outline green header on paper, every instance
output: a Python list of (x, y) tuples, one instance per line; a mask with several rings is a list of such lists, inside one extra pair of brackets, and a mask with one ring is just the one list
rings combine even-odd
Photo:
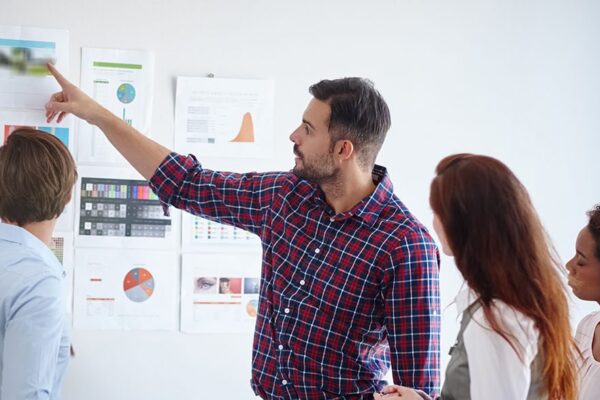
[(106, 62), (94, 62), (92, 66), (96, 67), (115, 68), (140, 70), (142, 69), (142, 65), (136, 64), (116, 63)]

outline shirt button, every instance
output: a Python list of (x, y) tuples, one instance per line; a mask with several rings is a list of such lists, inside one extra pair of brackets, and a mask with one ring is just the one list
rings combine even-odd
[(290, 310), (289, 308), (285, 308), (284, 311), (285, 314), (289, 314)]
[(335, 221), (335, 217), (330, 217), (330, 221), (333, 222)]
[(305, 285), (306, 281), (305, 283), (305, 280), (300, 280), (300, 285), (303, 285), (301, 286)]
[(313, 251), (317, 254), (321, 253), (320, 252), (320, 249), (318, 248), (317, 248)]
[(284, 379), (283, 381), (282, 379), (282, 385), (287, 385), (288, 381)]
[(279, 350), (283, 350), (284, 346), (280, 344), (278, 347)]

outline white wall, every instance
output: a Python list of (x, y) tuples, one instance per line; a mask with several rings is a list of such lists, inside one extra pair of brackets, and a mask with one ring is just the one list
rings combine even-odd
[[(156, 52), (155, 96), (152, 135), (166, 145), (172, 145), (175, 76), (179, 75), (260, 78), (276, 80), (276, 154), (274, 160), (208, 160), (204, 163), (214, 169), (250, 170), (290, 169), (293, 160), (288, 135), (297, 124), (308, 100), (307, 86), (323, 78), (357, 75), (372, 78), (392, 109), (393, 126), (378, 162), (389, 168), (397, 193), (420, 219), (429, 226), (428, 188), (436, 162), (448, 153), (465, 151), (486, 153), (503, 159), (525, 183), (560, 253), (565, 261), (572, 255), (576, 234), (586, 221), (584, 211), (600, 200), (599, 158), (600, 142), (600, 3), (594, 0), (402, 1), (305, 0), (300, 2), (269, 0), (168, 0), (110, 0), (82, 1), (0, 0), (0, 24), (65, 28), (71, 32), (71, 79), (79, 81), (80, 47), (150, 49)], [(251, 335), (186, 335), (179, 333), (74, 332), (74, 343), (78, 353), (69, 369), (65, 389), (65, 399), (202, 399), (215, 398), (252, 399), (249, 387)], [(444, 259), (441, 277), (443, 304), (449, 304), (461, 282), (450, 259)], [(443, 318), (442, 364), (456, 333), (457, 323), (453, 306), (449, 308)], [(574, 320), (579, 320), (594, 305), (574, 303)]]

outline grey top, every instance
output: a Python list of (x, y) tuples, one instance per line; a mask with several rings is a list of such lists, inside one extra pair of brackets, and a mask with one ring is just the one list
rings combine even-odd
[[(471, 400), (470, 387), (470, 378), (468, 358), (463, 338), (465, 330), (472, 320), (473, 314), (482, 306), (478, 302), (470, 305), (463, 313), (460, 329), (455, 343), (450, 350), (451, 357), (446, 370), (446, 378), (441, 393), (440, 400)], [(543, 400), (547, 399), (542, 373), (540, 352), (539, 351), (532, 364), (531, 373), (531, 382), (526, 400)], [(502, 371), (490, 371), (490, 373), (502, 374)]]

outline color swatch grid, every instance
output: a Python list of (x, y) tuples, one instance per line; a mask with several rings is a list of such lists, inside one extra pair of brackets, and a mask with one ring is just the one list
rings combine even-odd
[(88, 178), (83, 177), (81, 184), (81, 194), (79, 234), (86, 236), (143, 237), (165, 238), (171, 231), (171, 221), (163, 216), (162, 207), (157, 197), (150, 189), (145, 181), (116, 179)]
[(50, 248), (58, 260), (61, 264), (63, 263), (64, 255), (64, 238), (62, 237), (52, 237), (52, 240), (50, 244)]
[(233, 242), (238, 243), (245, 243), (252, 244), (260, 242), (257, 236), (247, 231), (228, 225), (222, 224), (204, 219), (199, 217), (193, 217), (192, 226), (192, 234), (193, 242), (204, 243), (229, 243)]

